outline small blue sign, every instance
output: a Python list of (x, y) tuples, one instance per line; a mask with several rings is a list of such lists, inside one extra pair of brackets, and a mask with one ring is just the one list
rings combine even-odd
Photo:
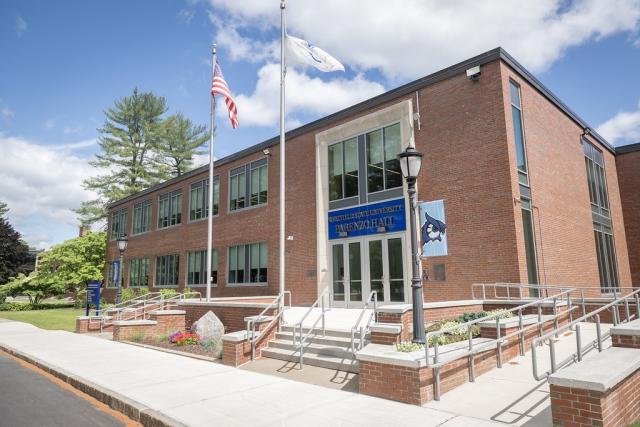
[(98, 315), (100, 303), (100, 299), (101, 281), (91, 281), (87, 283), (87, 293), (86, 314), (88, 317), (89, 313), (90, 307), (92, 304), (96, 306), (96, 315)]
[(395, 199), (387, 201), (350, 208), (340, 210), (330, 211), (328, 214), (329, 240), (335, 239), (362, 236), (383, 233), (397, 232), (406, 230), (405, 199)]

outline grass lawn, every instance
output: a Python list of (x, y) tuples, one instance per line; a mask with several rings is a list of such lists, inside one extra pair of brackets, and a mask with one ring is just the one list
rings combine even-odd
[(75, 331), (75, 320), (76, 316), (81, 316), (85, 314), (85, 309), (70, 309), (62, 308), (60, 309), (55, 309), (9, 312), (11, 311), (0, 311), (0, 318), (24, 322), (32, 324), (42, 329), (57, 330)]

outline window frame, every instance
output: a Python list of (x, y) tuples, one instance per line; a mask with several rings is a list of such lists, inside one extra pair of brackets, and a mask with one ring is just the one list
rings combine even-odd
[[(185, 287), (206, 287), (206, 276), (205, 278), (205, 282), (201, 284), (192, 283), (189, 279), (190, 269), (190, 256), (197, 253), (204, 252), (203, 260), (205, 261), (204, 270), (206, 270), (206, 256), (207, 249), (199, 249), (187, 251), (187, 261), (185, 275)], [(216, 256), (215, 257), (215, 264), (212, 258), (212, 271), (216, 273), (215, 281), (212, 281), (211, 286), (213, 287), (217, 287), (219, 279), (219, 256), (217, 248), (212, 248), (212, 257)]]
[[(109, 237), (109, 241), (115, 241), (122, 237), (128, 235), (127, 230), (128, 232), (128, 207), (125, 207), (111, 213), (111, 217)], [(118, 220), (118, 224), (123, 226), (125, 232), (121, 233), (119, 229), (117, 236), (114, 236), (113, 229), (114, 231), (114, 225), (116, 222), (115, 220), (116, 216), (121, 217), (124, 213), (124, 220)]]
[[(151, 232), (152, 216), (152, 199), (148, 199), (134, 204), (133, 209), (132, 221), (131, 228), (132, 232), (131, 235), (135, 236)], [(142, 218), (141, 219), (141, 223), (143, 222), (145, 217), (144, 213), (146, 206), (148, 209), (149, 217), (149, 221), (146, 230), (142, 231), (136, 232), (136, 218), (137, 210), (140, 209)]]
[[(386, 159), (386, 146), (385, 129), (396, 125), (399, 127), (400, 149), (400, 154), (403, 150), (402, 143), (403, 140), (402, 135), (402, 126), (399, 120), (394, 122), (368, 130), (363, 133), (364, 139), (364, 147), (365, 171), (366, 175), (364, 176), (367, 195), (373, 195), (399, 188), (403, 188), (405, 179), (401, 176), (400, 185), (393, 187), (387, 187), (387, 171), (386, 164), (389, 160)], [(369, 167), (368, 150), (369, 144), (368, 135), (381, 130), (382, 134), (382, 143), (383, 165), (382, 171), (383, 181), (383, 187), (381, 190), (369, 191)]]
[[(142, 258), (133, 258), (129, 260), (129, 267), (127, 287), (131, 288), (140, 288), (149, 287), (150, 279), (149, 271), (150, 259), (146, 257)], [(146, 261), (146, 275), (147, 279), (146, 281), (146, 285), (142, 285), (138, 284), (136, 285), (132, 285), (132, 273), (136, 273), (139, 278), (142, 270), (143, 261)], [(136, 265), (134, 269), (134, 261), (136, 261)]]
[[(207, 204), (208, 204), (208, 183), (209, 179), (208, 177), (189, 183), (189, 197), (188, 220), (189, 223), (201, 221), (207, 219), (209, 211)], [(200, 218), (192, 218), (192, 203), (193, 187), (199, 184), (203, 190), (203, 201), (201, 209), (205, 212)], [(220, 212), (220, 176), (217, 175), (213, 177), (214, 184), (213, 203), (215, 208), (217, 206), (217, 210), (213, 215), (214, 218), (218, 217)], [(216, 202), (216, 193), (217, 195), (217, 203)], [(216, 186), (217, 188), (217, 194), (216, 191)]]
[(607, 177), (603, 152), (583, 137), (582, 141), (584, 157), (585, 157), (585, 167), (591, 208), (593, 212), (609, 219), (611, 218), (611, 208), (609, 194)]
[[(248, 162), (228, 170), (227, 211), (229, 214), (250, 209), (252, 209), (268, 205), (269, 195), (269, 159), (267, 156)], [(253, 170), (259, 169), (266, 166), (266, 178), (267, 184), (266, 199), (263, 203), (251, 204), (251, 180)], [(239, 200), (241, 195), (244, 197), (244, 203), (242, 207), (233, 207), (232, 202), (233, 178), (244, 174), (244, 192), (240, 191), (240, 178), (238, 178), (237, 188), (237, 198), (234, 200)]]
[[(359, 134), (327, 145), (327, 160), (328, 194), (329, 202), (333, 202), (348, 199), (355, 198), (360, 196), (360, 180), (361, 176), (360, 169), (360, 145), (358, 141)], [(346, 142), (355, 141), (356, 150), (357, 178), (358, 183), (356, 187), (357, 190), (355, 195), (346, 196), (346, 178), (347, 174), (346, 169), (346, 161), (345, 150)], [(332, 147), (341, 146), (341, 163), (342, 173), (340, 174), (341, 180), (341, 197), (333, 199), (331, 197), (331, 167), (330, 169), (331, 161), (331, 157), (330, 152)]]
[[(154, 288), (175, 288), (179, 286), (180, 282), (179, 278), (180, 278), (179, 272), (180, 268), (180, 254), (176, 253), (169, 253), (171, 254), (157, 255), (155, 258), (155, 263), (154, 268), (155, 272), (154, 279)], [(175, 260), (177, 265), (174, 267), (175, 271), (176, 284), (164, 284), (162, 285), (158, 283), (160, 275), (158, 273), (159, 259), (166, 257), (171, 257)], [(168, 265), (165, 273), (168, 277)]]
[[(227, 257), (226, 268), (227, 278), (226, 287), (248, 287), (252, 286), (257, 287), (261, 287), (268, 286), (269, 274), (269, 261), (268, 242), (264, 240), (262, 241), (233, 245), (232, 245), (227, 248)], [(265, 251), (265, 271), (266, 281), (251, 281), (252, 257), (252, 249), (256, 244), (258, 247), (258, 254), (259, 258), (258, 270), (263, 268), (260, 263), (262, 256), (261, 246), (264, 245)], [(236, 249), (236, 269), (233, 271), (240, 271), (237, 267), (238, 253), (239, 253), (238, 248), (243, 247), (243, 262), (244, 266), (243, 271), (243, 277), (244, 281), (239, 282), (234, 277), (234, 281), (231, 281), (231, 253), (232, 249)], [(262, 273), (259, 270), (258, 274)]]
[[(182, 224), (182, 209), (183, 205), (182, 194), (182, 188), (178, 188), (171, 191), (166, 192), (158, 196), (157, 219), (157, 230), (161, 230), (170, 228), (178, 226)], [(161, 219), (161, 213), (162, 203), (165, 196), (169, 207), (168, 214), (168, 225), (162, 227), (160, 223)], [(179, 197), (178, 210), (177, 215), (179, 220), (175, 224), (171, 224), (171, 217), (175, 214), (172, 210), (173, 200), (174, 197)]]
[[(511, 113), (514, 140), (516, 159), (516, 169), (518, 177), (518, 184), (530, 187), (530, 182), (528, 161), (526, 137), (525, 133), (524, 116), (524, 112), (522, 106), (522, 94), (521, 85), (513, 80), (509, 78), (509, 95), (510, 99), (509, 101), (512, 108)], [(518, 164), (518, 145), (515, 124), (515, 118), (513, 112), (513, 108), (515, 108), (519, 111), (520, 129), (522, 144), (523, 161), (525, 170), (521, 170)], [(519, 105), (515, 105), (512, 94), (512, 88), (517, 88)], [(524, 182), (520, 181), (520, 176), (524, 177)]]

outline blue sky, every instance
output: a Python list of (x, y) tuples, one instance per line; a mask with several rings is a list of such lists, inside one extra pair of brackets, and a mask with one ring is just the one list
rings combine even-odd
[[(240, 129), (232, 131), (223, 115), (218, 117), (217, 157), (224, 156), (277, 134), (279, 1), (258, 0), (166, 0), (90, 2), (69, 0), (56, 2), (4, 0), (0, 7), (0, 199), (9, 202), (11, 221), (30, 244), (44, 248), (76, 235), (77, 223), (70, 209), (92, 196), (81, 188), (81, 179), (94, 171), (85, 163), (98, 150), (95, 142), (105, 109), (137, 87), (166, 97), (171, 112), (182, 112), (199, 124), (209, 123), (210, 43), (219, 43), (219, 58), (226, 78), (238, 101)], [(640, 85), (636, 74), (640, 66), (640, 0), (560, 0), (484, 2), (464, 0), (453, 2), (406, 0), (378, 0), (329, 1), (288, 0), (288, 32), (307, 39), (331, 53), (346, 65), (346, 73), (322, 74), (312, 69), (290, 69), (287, 126), (292, 128), (492, 48), (501, 45), (528, 68), (577, 113), (616, 144), (640, 141)]]

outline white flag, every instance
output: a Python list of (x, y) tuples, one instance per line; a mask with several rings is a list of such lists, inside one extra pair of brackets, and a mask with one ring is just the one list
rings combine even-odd
[(344, 71), (344, 67), (340, 62), (323, 50), (317, 47), (312, 45), (307, 41), (293, 36), (287, 35), (287, 50), (288, 58), (292, 58), (295, 62), (312, 66), (323, 72), (340, 71)]

